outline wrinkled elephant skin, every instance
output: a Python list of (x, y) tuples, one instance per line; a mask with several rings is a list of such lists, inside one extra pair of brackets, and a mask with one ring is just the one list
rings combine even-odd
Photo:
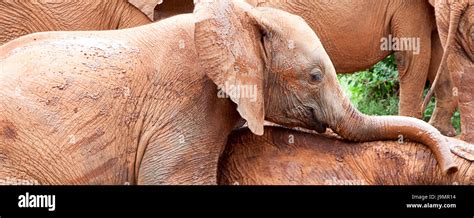
[[(450, 151), (450, 143), (432, 126), (416, 118), (399, 116), (368, 116), (359, 112), (345, 95), (337, 80), (335, 69), (318, 36), (301, 17), (277, 9), (254, 7), (242, 1), (203, 1), (198, 2), (192, 14), (179, 15), (156, 23), (130, 29), (106, 31), (58, 32), (35, 33), (16, 39), (0, 47), (0, 165), (0, 176), (35, 180), (43, 184), (216, 184), (218, 158), (224, 148), (230, 131), (245, 120), (253, 134), (264, 134), (264, 120), (291, 127), (300, 127), (321, 132), (328, 128), (348, 140), (361, 141), (395, 140), (400, 137), (428, 146), (436, 159), (441, 174), (450, 175), (458, 170)], [(235, 92), (236, 87), (248, 91)]]
[(278, 127), (266, 127), (264, 136), (255, 136), (246, 129), (236, 130), (230, 135), (227, 147), (220, 159), (218, 179), (219, 184), (226, 185), (361, 185), (452, 185), (460, 184), (474, 185), (474, 166), (472, 162), (459, 157), (455, 159), (460, 169), (457, 173), (447, 176), (440, 174), (435, 165), (435, 160), (427, 148), (416, 143), (411, 142), (383, 141), (359, 143), (355, 143), (344, 141), (332, 135), (323, 135), (311, 134)]
[(462, 76), (459, 93), (460, 98), (459, 103), (460, 108), (461, 118), (462, 139), (470, 143), (474, 143), (474, 67), (468, 68), (466, 67), (464, 72)]
[(151, 20), (146, 17), (139, 9), (130, 4), (125, 0), (83, 0), (79, 1), (75, 0), (51, 1), (34, 1), (2, 0), (0, 3), (0, 45), (19, 37), (25, 35), (37, 32), (54, 31), (104, 30), (120, 29), (134, 27), (151, 23)]
[[(435, 9), (436, 21), (441, 43), (445, 52), (443, 54), (438, 72), (432, 86), (425, 99), (424, 105), (427, 105), (433, 89), (439, 86), (444, 86), (443, 90), (453, 90), (445, 97), (452, 99), (456, 102), (463, 101), (464, 104), (468, 104), (467, 101), (472, 101), (472, 92), (465, 92), (469, 89), (467, 84), (461, 85), (462, 77), (470, 81), (470, 79), (474, 65), (474, 0), (429, 0)], [(460, 105), (465, 114), (460, 114), (464, 118), (463, 131), (471, 131), (469, 120), (468, 116), (472, 116), (472, 110)], [(456, 107), (451, 107), (450, 111), (454, 111)], [(440, 104), (449, 105), (451, 104), (441, 102)], [(464, 137), (469, 134), (473, 133), (463, 133)], [(431, 122), (435, 126), (440, 125), (435, 123)], [(452, 116), (445, 116), (446, 119)], [(464, 92), (459, 90), (464, 88)]]

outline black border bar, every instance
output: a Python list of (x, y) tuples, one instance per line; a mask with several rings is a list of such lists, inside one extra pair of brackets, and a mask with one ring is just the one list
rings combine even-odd
[[(0, 186), (0, 217), (19, 216), (73, 216), (77, 215), (100, 216), (129, 216), (133, 217), (149, 215), (158, 216), (196, 216), (200, 215), (207, 216), (251, 215), (256, 216), (287, 216), (292, 217), (304, 215), (309, 216), (384, 216), (470, 217), (474, 217), (474, 186)], [(18, 208), (18, 196), (27, 193), (35, 195), (55, 195), (55, 211), (51, 212), (46, 208)], [(453, 205), (457, 208), (428, 208), (408, 209), (407, 204), (417, 204), (434, 203)], [(442, 197), (443, 199), (430, 199), (420, 200), (418, 196)]]

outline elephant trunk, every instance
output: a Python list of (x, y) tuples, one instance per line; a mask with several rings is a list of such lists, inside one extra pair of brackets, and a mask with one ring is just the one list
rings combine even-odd
[[(342, 105), (338, 105), (337, 110), (332, 107), (332, 117), (328, 119), (330, 128), (342, 137), (348, 140), (362, 142), (368, 141), (391, 140), (399, 140), (402, 144), (404, 140), (408, 140), (424, 144), (429, 147), (434, 154), (436, 159), (444, 174), (452, 174), (458, 170), (450, 151), (447, 139), (435, 128), (423, 121), (415, 118), (399, 116), (370, 116), (360, 113), (357, 109), (353, 107), (348, 98), (343, 95), (341, 90), (339, 90), (339, 99), (342, 99)], [(340, 111), (338, 115), (335, 111)]]
[[(466, 7), (463, 5), (456, 7), (453, 6), (453, 8), (450, 14), (447, 39), (443, 45), (444, 49), (444, 53), (440, 64), (434, 80), (423, 102), (422, 107), (422, 112), (424, 112), (427, 106), (431, 99), (432, 94), (433, 94), (437, 84), (440, 77), (446, 78), (447, 75), (440, 75), (444, 73), (449, 73), (446, 65), (449, 52), (450, 52), (452, 47), (455, 43), (456, 32), (458, 28), (461, 16), (463, 12)], [(439, 10), (440, 7), (447, 7), (445, 6), (440, 6), (438, 2), (435, 8)], [(451, 83), (452, 78), (447, 78)], [(438, 22), (438, 29), (440, 28)]]

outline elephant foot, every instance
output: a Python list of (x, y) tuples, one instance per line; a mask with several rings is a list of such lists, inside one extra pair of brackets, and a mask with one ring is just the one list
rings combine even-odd
[(432, 120), (430, 120), (429, 124), (430, 124), (441, 132), (441, 134), (442, 134), (449, 137), (453, 137), (457, 135), (455, 128), (449, 123), (447, 124), (442, 124)]

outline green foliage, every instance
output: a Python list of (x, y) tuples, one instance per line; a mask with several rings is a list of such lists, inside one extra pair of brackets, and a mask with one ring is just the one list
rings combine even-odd
[(461, 131), (460, 125), (461, 123), (460, 114), (458, 110), (457, 110), (454, 114), (452, 118), (451, 117), (451, 122), (452, 122), (455, 128), (458, 135), (462, 132)]
[(398, 73), (393, 55), (376, 64), (370, 69), (353, 74), (338, 75), (339, 82), (353, 103), (362, 113), (372, 115), (390, 115), (398, 113), (398, 92), (399, 88), (398, 77)]
[[(399, 91), (398, 72), (393, 54), (369, 69), (353, 74), (339, 74), (338, 77), (340, 84), (351, 101), (362, 113), (370, 115), (398, 115)], [(433, 112), (435, 104), (434, 97), (427, 107), (423, 119), (428, 122)], [(452, 121), (458, 133), (460, 132), (460, 121), (459, 112), (456, 112), (452, 119)], [(427, 91), (425, 88), (425, 95)]]

